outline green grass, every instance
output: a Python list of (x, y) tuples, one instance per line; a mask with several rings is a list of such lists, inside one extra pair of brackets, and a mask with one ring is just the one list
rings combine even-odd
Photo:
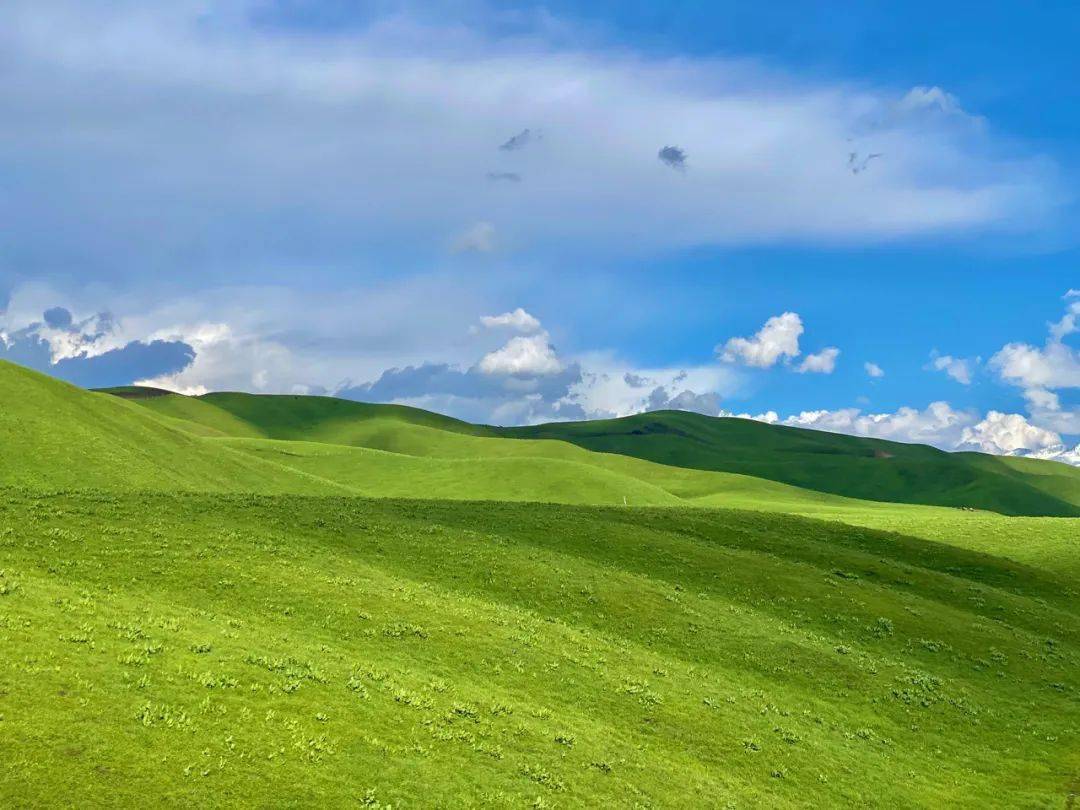
[(134, 403), (102, 394), (93, 394), (0, 360), (0, 448), (0, 486), (31, 486), (42, 489), (107, 488), (125, 491), (133, 489), (286, 492), (327, 492), (326, 488), (293, 472), (269, 465), (219, 443), (213, 443), (192, 435), (184, 422), (157, 416)]
[[(614, 444), (594, 453), (570, 425), (570, 441), (474, 426), (421, 411), (300, 396), (93, 394), (0, 362), (0, 803), (10, 806), (136, 805), (539, 807), (1066, 806), (1080, 786), (1080, 521), (848, 498), (834, 484), (796, 487), (774, 472), (764, 478), (694, 462), (726, 435), (728, 459), (787, 468), (829, 459), (841, 481), (856, 465), (902, 460), (910, 475), (876, 474), (876, 492), (916, 494), (928, 482), (969, 470), (968, 492), (1011, 491), (1006, 510), (1069, 503), (1071, 474), (1058, 465), (907, 448), (874, 459), (875, 442), (719, 420), (649, 416), (706, 436), (633, 434), (626, 419), (595, 427)], [(650, 456), (693, 445), (693, 454), (660, 462)]]
[(121, 806), (156, 796), (168, 803), (304, 806), (376, 802), (403, 806), (644, 805), (680, 807), (703, 800), (718, 806), (1060, 806), (1074, 786), (1078, 768), (1080, 637), (1075, 579), (955, 547), (777, 514), (411, 501), (198, 495), (39, 494), (11, 491), (0, 503), (4, 595), (0, 597), (1, 795), (25, 805), (81, 804), (98, 794)]
[[(309, 441), (383, 449), (415, 455), (439, 454), (433, 447), (469, 437), (554, 441), (605, 454), (636, 458), (671, 467), (740, 474), (814, 491), (866, 500), (974, 508), (1019, 515), (1080, 516), (1080, 470), (1058, 463), (1026, 459), (1007, 459), (975, 453), (948, 453), (929, 447), (770, 425), (739, 419), (717, 419), (684, 412), (657, 412), (619, 419), (510, 428), (472, 425), (413, 408), (357, 403), (323, 397), (212, 394), (198, 398), (147, 396), (136, 401), (157, 413), (181, 417), (223, 435)], [(521, 449), (499, 449), (500, 441), (472, 444), (480, 457), (523, 454)], [(417, 438), (417, 428), (429, 428), (426, 434)]]
[(594, 451), (630, 455), (668, 465), (741, 473), (806, 488), (862, 499), (986, 509), (1008, 514), (1080, 517), (1080, 470), (1063, 464), (1027, 459), (1006, 459), (974, 453), (948, 453), (929, 447), (758, 423), (741, 419), (717, 419), (689, 413), (666, 411), (608, 420), (501, 429), (499, 434), (510, 437), (547, 438), (570, 442)]

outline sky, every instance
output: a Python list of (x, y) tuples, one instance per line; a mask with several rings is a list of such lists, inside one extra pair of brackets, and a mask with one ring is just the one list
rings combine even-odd
[(1080, 9), (1071, 3), (982, 3), (977, 15), (958, 4), (868, 2), (826, 13), (809, 3), (663, 2), (431, 3), (349, 0), (97, 0), (4, 0), (0, 13), (0, 356), (90, 388), (139, 382), (192, 394), (215, 390), (321, 394), (415, 405), (479, 422), (509, 424), (605, 417), (672, 407), (991, 453), (1029, 455), (1080, 464), (1080, 210), (1075, 193), (1080, 157), (1080, 59), (1074, 46)]

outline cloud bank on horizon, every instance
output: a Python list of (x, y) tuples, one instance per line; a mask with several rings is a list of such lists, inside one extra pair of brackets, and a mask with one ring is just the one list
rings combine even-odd
[[(79, 384), (102, 373), (100, 385), (141, 384), (192, 394), (221, 389), (326, 394), (358, 400), (413, 405), (477, 421), (501, 424), (616, 417), (649, 410), (673, 409), (894, 440), (929, 444), (946, 449), (1051, 459), (1080, 466), (1080, 443), (1070, 449), (1060, 434), (1080, 434), (1080, 408), (1063, 406), (1057, 391), (1080, 388), (1080, 351), (1062, 341), (1078, 330), (1071, 317), (1080, 313), (1080, 302), (1070, 302), (1063, 320), (1051, 326), (1045, 347), (1008, 343), (989, 361), (1003, 383), (1022, 387), (1031, 416), (990, 410), (983, 414), (938, 400), (922, 410), (906, 406), (891, 413), (865, 413), (859, 408), (804, 411), (781, 418), (774, 409), (756, 414), (733, 412), (724, 407), (720, 391), (737, 391), (742, 381), (732, 364), (764, 369), (799, 356), (803, 322), (796, 312), (774, 316), (750, 339), (734, 337), (716, 348), (722, 362), (698, 367), (632, 368), (610, 354), (563, 358), (540, 320), (523, 308), (482, 317), (467, 332), (474, 346), (497, 344), (468, 365), (431, 361), (387, 369), (371, 382), (355, 384), (346, 379), (333, 387), (288, 384), (274, 374), (294, 374), (301, 364), (285, 346), (247, 342), (221, 323), (160, 331), (137, 340), (104, 313), (77, 321), (68, 310), (54, 306), (41, 318), (10, 332), (0, 327), (0, 357), (43, 369)], [(831, 346), (793, 366), (788, 371), (832, 373), (840, 350)], [(885, 375), (874, 363), (866, 363), (871, 378)], [(935, 363), (927, 369), (948, 369), (952, 363)], [(196, 380), (217, 380), (209, 389)], [(237, 369), (250, 376), (237, 380)], [(242, 353), (239, 363), (230, 355)]]
[(769, 407), (770, 383), (814, 399), (851, 370), (866, 387), (903, 383), (896, 364), (837, 336), (791, 299), (716, 314), (711, 341), (652, 351), (654, 331), (629, 348), (598, 327), (602, 321), (633, 321), (650, 301), (610, 304), (590, 268), (656, 260), (705, 247), (728, 250), (783, 246), (825, 251), (1038, 232), (1068, 201), (1062, 171), (1052, 159), (1004, 134), (940, 86), (896, 87), (806, 75), (744, 57), (665, 56), (582, 41), (552, 45), (540, 31), (508, 42), (488, 32), (393, 13), (338, 32), (260, 25), (261, 1), (185, 0), (167, 4), (10, 0), (0, 10), (5, 132), (0, 138), (0, 170), (10, 181), (0, 204), (5, 223), (0, 270), (0, 356), (91, 387), (141, 382), (190, 393), (221, 389), (319, 393), (417, 405), (478, 421), (505, 423), (602, 417), (670, 407), (935, 445), (1080, 461), (1067, 437), (1080, 435), (1080, 361), (1075, 347), (1080, 301), (1074, 288), (1042, 341), (1008, 335), (975, 349), (912, 345), (912, 363), (961, 392), (1001, 391), (1002, 405), (955, 406), (944, 398), (872, 412), (866, 407)]

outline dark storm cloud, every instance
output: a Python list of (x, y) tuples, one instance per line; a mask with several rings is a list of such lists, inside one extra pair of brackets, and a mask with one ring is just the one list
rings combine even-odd
[(687, 155), (685, 151), (679, 147), (667, 145), (660, 149), (657, 156), (660, 161), (671, 168), (682, 171), (685, 170)]
[(54, 329), (65, 329), (70, 328), (73, 322), (73, 317), (70, 311), (62, 307), (54, 307), (44, 312), (43, 316), (46, 325)]
[(156, 340), (149, 343), (133, 341), (120, 348), (92, 357), (78, 357), (61, 360), (51, 367), (43, 370), (82, 387), (91, 388), (109, 387), (131, 384), (137, 380), (179, 373), (195, 360), (195, 351), (190, 345), (181, 341), (166, 341)]
[[(120, 347), (92, 355), (87, 351), (53, 362), (50, 343), (40, 334), (43, 324), (36, 323), (8, 335), (5, 341), (0, 341), (0, 358), (22, 365), (86, 388), (119, 386), (130, 384), (136, 380), (177, 373), (192, 363), (196, 352), (189, 344), (179, 341), (132, 341)], [(78, 333), (79, 327), (91, 327), (95, 332), (78, 334), (79, 342), (88, 349), (112, 329), (112, 319), (106, 316), (97, 316), (73, 327), (70, 312), (57, 306), (44, 314), (45, 324), (54, 329), (64, 329)]]

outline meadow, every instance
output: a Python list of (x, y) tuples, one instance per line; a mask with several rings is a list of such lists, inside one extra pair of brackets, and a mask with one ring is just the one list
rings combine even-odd
[[(1080, 520), (1062, 515), (1080, 501), (1072, 469), (1048, 462), (1011, 466), (980, 457), (938, 460), (914, 479), (885, 468), (870, 499), (853, 498), (843, 480), (815, 489), (778, 477), (648, 458), (654, 452), (598, 452), (577, 442), (455, 422), (426, 412), (311, 398), (90, 393), (0, 362), (0, 759), (0, 800), (11, 806), (345, 806), (644, 807), (961, 806), (1066, 807), (1080, 791)], [(812, 454), (805, 442), (833, 449), (827, 468), (936, 456), (927, 448), (889, 452), (842, 437), (781, 434), (757, 457)], [(1000, 511), (949, 508), (941, 500), (990, 498), (1004, 480), (1018, 489)], [(689, 433), (697, 422), (663, 413), (653, 417)], [(957, 482), (916, 503), (928, 480)], [(618, 429), (619, 448), (635, 448), (634, 432)]]

